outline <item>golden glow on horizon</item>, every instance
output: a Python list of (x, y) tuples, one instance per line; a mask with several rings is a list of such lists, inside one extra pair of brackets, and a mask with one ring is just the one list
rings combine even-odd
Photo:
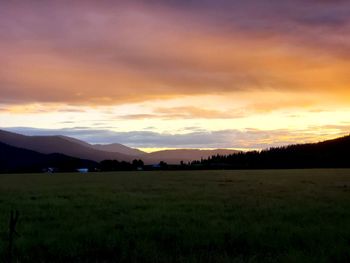
[[(171, 148), (165, 147), (159, 148), (153, 147), (155, 148), (137, 148), (140, 150), (149, 153), (160, 151), (167, 150), (173, 150), (184, 149), (182, 148)], [(243, 151), (252, 150), (258, 150), (260, 149), (248, 148), (250, 149), (244, 148), (226, 148), (224, 149), (231, 150)], [(195, 149), (204, 150), (215, 150), (218, 148), (197, 148)], [(194, 149), (192, 148), (187, 148), (190, 149)]]

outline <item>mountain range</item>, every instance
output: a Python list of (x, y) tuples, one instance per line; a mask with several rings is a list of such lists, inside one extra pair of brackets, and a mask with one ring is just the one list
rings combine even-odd
[(219, 154), (222, 155), (237, 153), (239, 151), (222, 149), (212, 150), (184, 149), (166, 150), (148, 153), (117, 143), (103, 145), (99, 144), (91, 144), (75, 138), (60, 135), (54, 136), (28, 136), (2, 130), (0, 130), (0, 142), (11, 146), (31, 150), (43, 154), (59, 153), (65, 155), (81, 159), (86, 159), (98, 162), (105, 160), (112, 160), (125, 161), (129, 162), (135, 159), (141, 159), (147, 164), (159, 163), (161, 161), (171, 164), (178, 164), (182, 161), (186, 163), (191, 161), (209, 157), (210, 156)]
[(43, 170), (43, 168), (55, 167), (59, 167), (61, 171), (73, 171), (78, 168), (86, 168), (93, 169), (99, 165), (93, 161), (76, 158), (65, 155), (60, 153), (44, 154), (29, 150), (8, 145), (0, 142), (0, 173), (7, 172), (39, 172)]

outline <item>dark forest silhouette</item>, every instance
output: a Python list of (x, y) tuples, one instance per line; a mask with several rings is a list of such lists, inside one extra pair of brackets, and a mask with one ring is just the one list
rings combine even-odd
[(263, 151), (253, 151), (245, 152), (224, 156), (217, 155), (200, 161), (195, 162), (191, 165), (198, 165), (209, 168), (213, 168), (218, 167), (234, 169), (267, 169), (290, 168), (346, 168), (350, 167), (350, 135), (337, 139), (316, 143), (302, 144), (271, 148)]

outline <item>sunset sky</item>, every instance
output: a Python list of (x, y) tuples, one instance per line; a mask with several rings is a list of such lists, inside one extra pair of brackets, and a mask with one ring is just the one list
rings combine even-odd
[(316, 141), (348, 134), (350, 130), (350, 1), (344, 0), (190, 0), (62, 1), (0, 1), (0, 128), (27, 134), (64, 134), (95, 143), (119, 142), (129, 146), (150, 150), (161, 148), (223, 148), (260, 149), (275, 145)]

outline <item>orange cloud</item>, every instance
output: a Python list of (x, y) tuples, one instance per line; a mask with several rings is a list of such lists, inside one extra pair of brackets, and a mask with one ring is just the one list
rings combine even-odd
[(159, 119), (228, 119), (239, 118), (245, 116), (242, 110), (239, 111), (235, 110), (230, 111), (226, 110), (222, 111), (218, 110), (198, 108), (199, 107), (192, 107), (188, 106), (186, 107), (159, 108), (154, 109), (153, 114), (130, 114), (126, 115), (118, 116), (118, 118), (127, 119), (154, 119), (152, 118)]
[[(248, 26), (246, 20), (236, 21), (226, 29), (213, 30), (210, 23), (212, 19), (202, 20), (203, 14), (209, 13), (210, 7), (190, 18), (188, 13), (176, 7), (159, 5), (137, 4), (111, 6), (104, 4), (96, 6), (90, 3), (85, 5), (74, 4), (71, 9), (55, 3), (55, 10), (45, 5), (36, 4), (32, 14), (22, 7), (8, 7), (14, 14), (21, 15), (19, 21), (12, 21), (5, 17), (9, 37), (5, 39), (1, 33), (0, 56), (4, 66), (0, 71), (0, 102), (7, 104), (50, 103), (68, 103), (84, 105), (108, 105), (178, 97), (190, 95), (219, 94), (230, 97), (234, 100), (240, 100), (242, 91), (252, 93), (250, 104), (257, 108), (278, 108), (295, 105), (305, 104), (303, 98), (305, 94), (317, 96), (317, 103), (349, 104), (350, 100), (350, 61), (338, 55), (334, 49), (336, 34), (331, 34), (332, 43), (321, 38), (319, 46), (307, 40), (306, 34), (321, 27), (309, 27), (315, 23), (332, 25), (338, 21), (327, 17), (315, 17), (310, 20), (291, 18), (287, 25), (294, 25), (295, 32), (284, 32), (276, 25), (272, 25), (276, 18), (272, 17), (271, 22), (261, 21), (275, 28), (271, 33), (257, 28), (244, 31), (242, 25)], [(178, 117), (194, 116), (213, 117), (225, 116), (226, 112), (217, 112), (187, 108), (188, 115), (181, 113)], [(300, 98), (295, 101), (276, 101), (267, 95), (272, 91), (289, 94), (294, 93), (293, 98)], [(65, 14), (64, 21), (52, 19), (47, 15), (40, 17), (36, 16), (36, 10), (46, 9), (49, 14)], [(254, 8), (242, 4), (247, 11), (255, 14)], [(81, 7), (81, 18), (75, 17), (78, 7)], [(346, 25), (339, 22), (339, 26), (346, 31)], [(176, 113), (161, 113), (171, 115), (176, 118)], [(266, 90), (266, 97), (260, 95)], [(284, 8), (277, 4), (275, 8)], [(249, 26), (258, 27), (258, 23), (255, 24)], [(316, 103), (312, 101), (308, 105)]]

